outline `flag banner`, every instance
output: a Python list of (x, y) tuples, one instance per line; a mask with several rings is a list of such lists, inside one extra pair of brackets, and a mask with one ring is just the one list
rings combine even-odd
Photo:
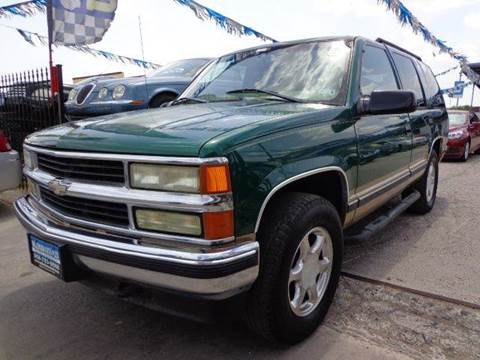
[(25, 17), (30, 16), (36, 15), (38, 13), (44, 13), (47, 5), (47, 0), (31, 0), (0, 7), (0, 17), (7, 17), (11, 15), (16, 15)]
[(95, 43), (101, 40), (114, 18), (117, 5), (117, 0), (51, 0), (51, 40), (53, 44), (70, 45), (83, 45)]
[(447, 74), (452, 71), (456, 70), (460, 68), (460, 65), (456, 65), (458, 66), (455, 66), (439, 73), (434, 75), (436, 76), (434, 77), (439, 77)]
[(458, 61), (462, 70), (472, 83), (479, 84), (480, 82), (480, 76), (473, 71), (469, 66), (467, 61), (467, 57), (458, 52), (454, 51), (451, 47), (447, 46), (445, 41), (439, 39), (432, 34), (413, 14), (400, 0), (377, 0), (378, 4), (384, 4), (387, 8), (387, 9), (395, 14), (401, 24), (410, 26), (412, 30), (415, 34), (421, 34), (426, 42), (427, 42), (440, 49), (440, 53), (446, 53)]
[(178, 4), (189, 7), (194, 13), (196, 17), (204, 21), (209, 20), (213, 21), (220, 27), (229, 33), (239, 36), (254, 36), (264, 41), (278, 42), (276, 40), (255, 30), (251, 28), (241, 24), (215, 11), (192, 0), (173, 0)]
[(7, 17), (11, 15), (17, 15), (25, 17), (35, 15), (39, 13), (44, 13), (47, 5), (47, 0), (33, 0), (29, 1), (25, 1), (18, 3), (0, 7), (0, 17)]
[[(108, 60), (137, 66), (147, 69), (159, 69), (162, 65), (142, 60), (112, 53), (107, 51), (95, 49), (85, 45), (61, 45), (69, 49), (77, 51), (93, 56), (98, 57), (102, 57)], [(17, 28), (0, 24), (1, 26), (5, 27), (10, 28), (17, 31), (21, 35), (23, 39), (31, 45), (36, 46), (39, 44), (44, 46), (48, 45), (48, 38), (40, 34), (22, 29)]]

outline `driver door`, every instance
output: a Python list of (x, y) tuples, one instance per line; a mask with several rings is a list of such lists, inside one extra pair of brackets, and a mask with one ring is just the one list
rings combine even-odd
[[(411, 158), (412, 144), (412, 135), (410, 129), (408, 114), (391, 114), (387, 115), (362, 115), (355, 125), (358, 141), (359, 162), (358, 171), (357, 190), (356, 194), (359, 200), (359, 207), (355, 215), (356, 220), (363, 217), (385, 203), (408, 179), (410, 175), (409, 167)], [(380, 45), (369, 44), (364, 47), (360, 83), (362, 97), (368, 97), (374, 90), (399, 90), (399, 84), (393, 69), (392, 62), (385, 48)]]

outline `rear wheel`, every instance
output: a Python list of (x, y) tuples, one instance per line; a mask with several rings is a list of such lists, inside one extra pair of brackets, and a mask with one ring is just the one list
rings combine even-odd
[(249, 295), (247, 310), (247, 322), (251, 329), (260, 335), (272, 341), (287, 343), (295, 343), (307, 338), (319, 325), (325, 316), (332, 301), (338, 284), (341, 267), (343, 248), (342, 226), (337, 211), (330, 202), (318, 196), (300, 193), (288, 193), (274, 199), (259, 232), (259, 240), (261, 248), (260, 273)]
[(149, 107), (152, 108), (157, 108), (161, 106), (162, 104), (175, 100), (177, 96), (173, 94), (169, 94), (167, 93), (165, 94), (160, 94), (155, 96), (150, 102)]
[(414, 213), (421, 214), (425, 214), (431, 211), (434, 205), (436, 199), (438, 180), (438, 156), (436, 152), (432, 151), (428, 164), (427, 168), (424, 174), (417, 184), (414, 187), (421, 195), (419, 199), (409, 208), (409, 211)]

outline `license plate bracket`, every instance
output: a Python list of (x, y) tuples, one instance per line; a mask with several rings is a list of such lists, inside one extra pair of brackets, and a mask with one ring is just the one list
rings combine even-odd
[(49, 273), (66, 282), (69, 282), (78, 280), (83, 276), (83, 271), (74, 263), (73, 258), (69, 250), (67, 245), (41, 239), (32, 234), (28, 234), (28, 243), (31, 263), (36, 266)]

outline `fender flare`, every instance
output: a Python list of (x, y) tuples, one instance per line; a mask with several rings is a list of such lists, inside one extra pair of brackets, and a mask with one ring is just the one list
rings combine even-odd
[(255, 227), (255, 233), (257, 233), (259, 229), (262, 218), (266, 208), (269, 202), (277, 192), (286, 186), (304, 178), (326, 172), (336, 172), (340, 174), (340, 178), (343, 179), (343, 186), (346, 191), (346, 199), (345, 208), (348, 209), (348, 203), (350, 198), (348, 178), (344, 170), (337, 166), (328, 166), (304, 172), (291, 177), (284, 180), (272, 188), (264, 200), (260, 209), (257, 219)]

